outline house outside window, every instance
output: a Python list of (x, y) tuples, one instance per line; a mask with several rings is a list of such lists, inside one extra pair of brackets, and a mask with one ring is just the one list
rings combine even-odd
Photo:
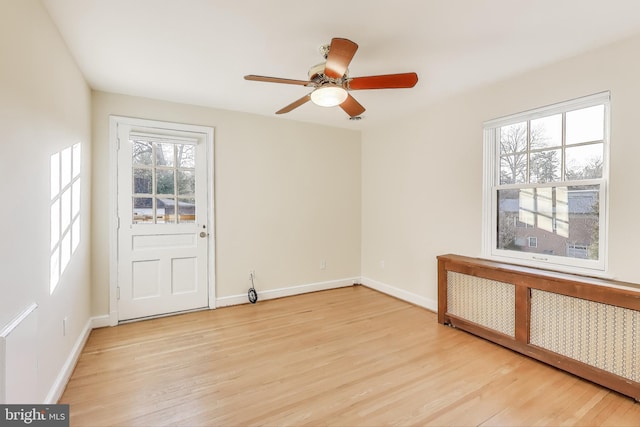
[(483, 252), (485, 257), (566, 271), (589, 272), (606, 270), (606, 230), (609, 135), (609, 93), (605, 92), (489, 121), (484, 124), (484, 209)]

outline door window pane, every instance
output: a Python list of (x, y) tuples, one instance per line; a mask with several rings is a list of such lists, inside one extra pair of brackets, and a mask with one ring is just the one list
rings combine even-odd
[(195, 192), (195, 171), (186, 171), (178, 170), (177, 175), (178, 195), (182, 195), (184, 196), (189, 195), (193, 195)]
[(178, 201), (179, 208), (178, 223), (195, 223), (195, 198), (179, 198)]
[(133, 223), (154, 223), (154, 218), (153, 199), (146, 197), (134, 197), (132, 205), (133, 205)]
[(183, 168), (195, 168), (195, 145), (187, 144), (177, 144), (176, 146), (178, 163), (178, 167)]
[(162, 197), (156, 199), (157, 210), (156, 211), (156, 223), (176, 223), (176, 202), (175, 198)]
[(175, 194), (174, 181), (174, 170), (156, 169), (156, 194)]
[(139, 165), (152, 166), (153, 162), (152, 151), (152, 143), (145, 141), (131, 140), (132, 146), (132, 163), (135, 165)]
[(169, 143), (156, 143), (156, 166), (174, 166), (174, 150), (175, 144)]
[(133, 168), (133, 194), (152, 194), (152, 169)]

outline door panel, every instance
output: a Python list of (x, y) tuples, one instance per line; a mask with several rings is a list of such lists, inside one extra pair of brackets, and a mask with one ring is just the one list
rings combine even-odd
[(118, 183), (117, 206), (119, 220), (118, 237), (118, 321), (207, 307), (209, 303), (208, 262), (210, 244), (208, 201), (207, 134), (203, 133), (118, 123)]

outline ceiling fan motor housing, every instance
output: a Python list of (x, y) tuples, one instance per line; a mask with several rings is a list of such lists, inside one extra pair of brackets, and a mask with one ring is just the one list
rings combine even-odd
[(324, 63), (320, 63), (313, 66), (309, 69), (308, 74), (309, 80), (314, 80), (320, 76), (320, 75), (324, 75), (325, 63), (323, 62)]
[(316, 87), (320, 87), (326, 84), (331, 84), (340, 86), (344, 86), (345, 82), (348, 77), (348, 70), (346, 70), (344, 75), (340, 78), (336, 79), (326, 76), (325, 71), (326, 63), (324, 62), (315, 65), (310, 68), (308, 74), (309, 80), (313, 82)]

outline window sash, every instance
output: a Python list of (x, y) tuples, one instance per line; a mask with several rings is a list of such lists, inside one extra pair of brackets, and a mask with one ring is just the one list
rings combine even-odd
[[(602, 202), (606, 200), (606, 183), (604, 179), (597, 180), (573, 181), (562, 183), (553, 183), (520, 185), (514, 184), (493, 187), (491, 201), (492, 211), (490, 230), (493, 231), (489, 242), (490, 246), (484, 255), (492, 258), (505, 261), (530, 262), (534, 265), (549, 268), (550, 264), (557, 268), (564, 266), (570, 271), (583, 272), (579, 270), (605, 270), (606, 264), (606, 233), (606, 211), (601, 208), (599, 212), (598, 225), (599, 232), (598, 249), (599, 258), (595, 260), (575, 258), (567, 256), (544, 254), (532, 252), (524, 252), (498, 248), (498, 191), (508, 189), (541, 189), (557, 187), (598, 186), (598, 199)], [(605, 201), (601, 206), (607, 205)], [(528, 231), (532, 228), (524, 228)]]
[[(563, 271), (595, 275), (606, 275), (607, 267), (608, 182), (609, 170), (609, 112), (610, 92), (602, 92), (596, 94), (491, 120), (484, 122), (483, 147), (484, 166), (483, 181), (483, 211), (482, 252), (484, 257), (507, 262), (515, 262), (536, 267), (551, 268)], [(497, 196), (500, 189), (515, 189), (576, 186), (598, 185), (600, 206), (598, 227), (599, 231), (598, 247), (599, 260), (581, 259), (555, 255), (543, 255), (513, 250), (498, 249), (498, 211)], [(590, 107), (604, 104), (603, 170), (601, 179), (566, 180), (564, 174), (564, 163), (561, 179), (553, 182), (540, 183), (500, 184), (500, 141), (499, 128), (517, 123), (526, 122), (528, 127), (531, 120)]]

